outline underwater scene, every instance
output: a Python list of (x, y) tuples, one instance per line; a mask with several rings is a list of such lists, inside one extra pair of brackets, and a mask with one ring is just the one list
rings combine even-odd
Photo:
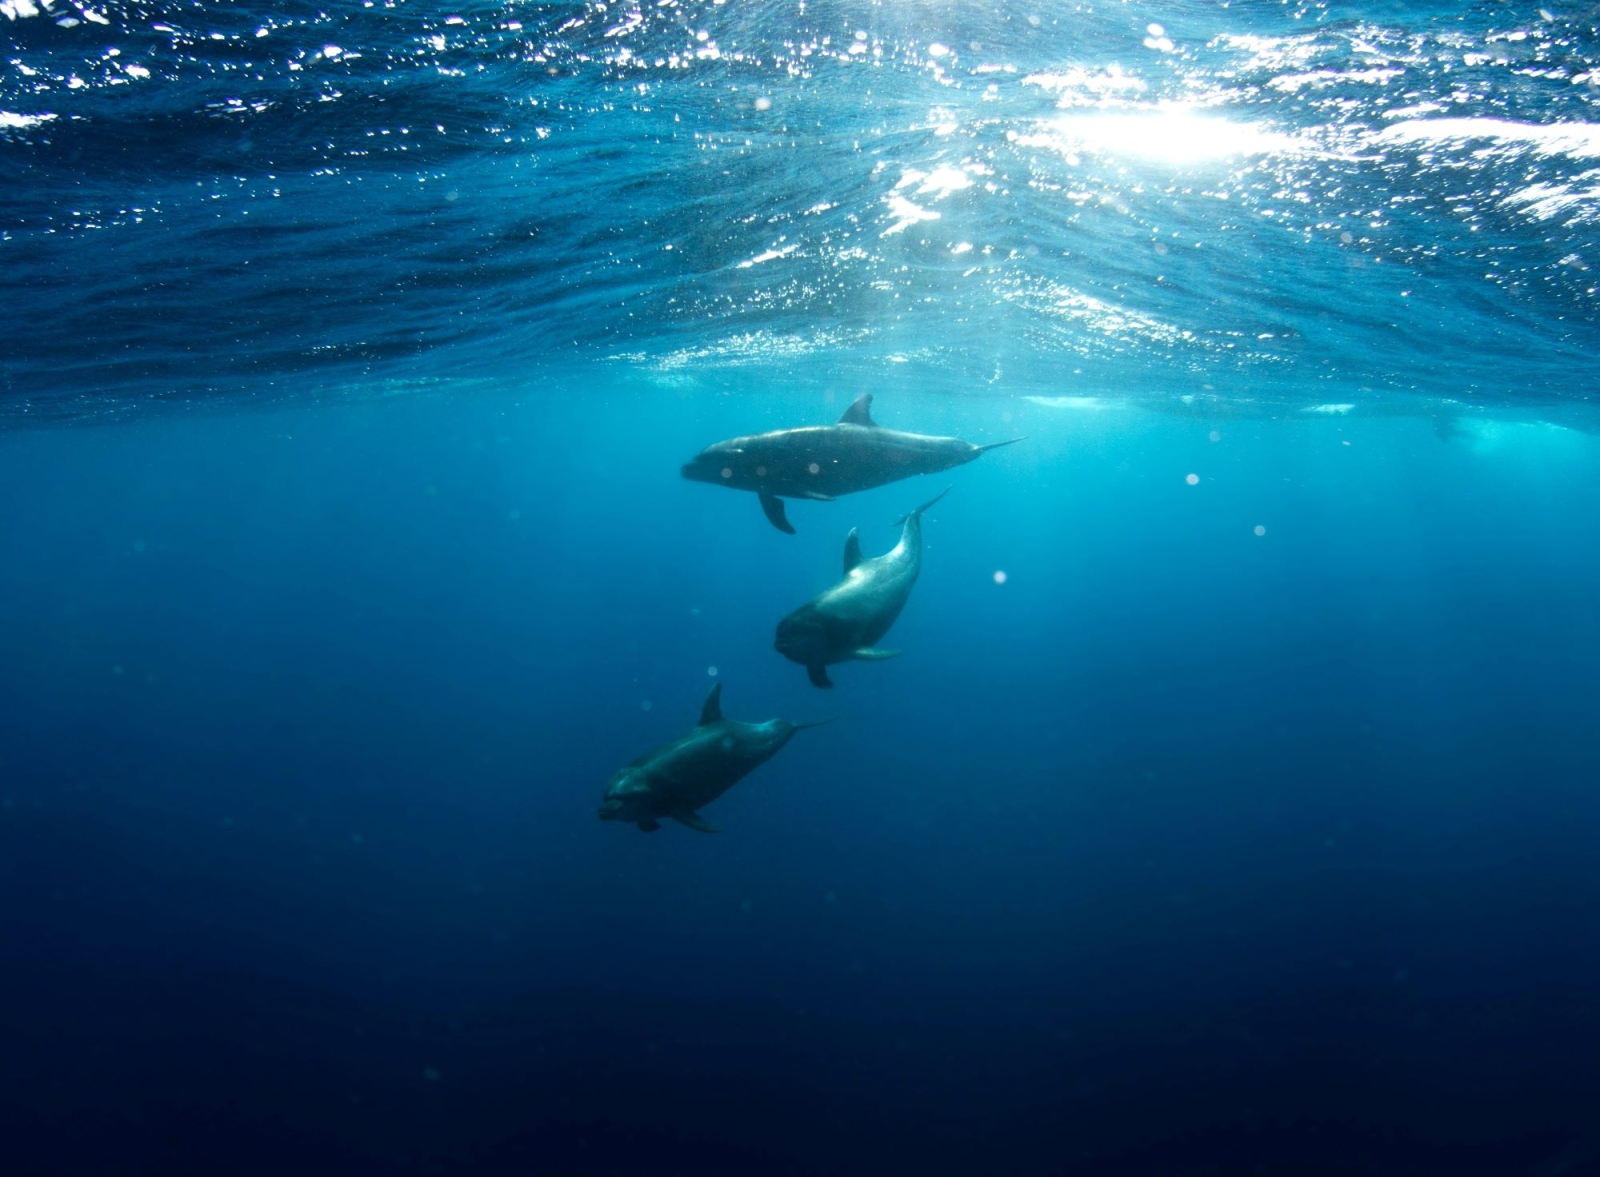
[(1585, 1177), (1600, 1170), (1600, 7), (1578, 2), (759, 0), (0, 1), (0, 1167), (13, 1174), (959, 1174)]

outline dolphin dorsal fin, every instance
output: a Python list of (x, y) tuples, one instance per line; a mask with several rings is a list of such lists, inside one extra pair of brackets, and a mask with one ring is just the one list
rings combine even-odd
[(703, 706), (698, 726), (703, 726), (721, 721), (723, 717), (720, 705), (720, 692), (722, 683), (717, 683), (711, 690)]
[(844, 574), (848, 575), (862, 562), (862, 556), (859, 538), (856, 529), (852, 528), (845, 542), (843, 561)]
[(870, 411), (873, 394), (865, 393), (856, 399), (843, 414), (839, 420), (838, 424), (853, 424), (863, 426), (872, 427), (877, 424), (871, 418)]

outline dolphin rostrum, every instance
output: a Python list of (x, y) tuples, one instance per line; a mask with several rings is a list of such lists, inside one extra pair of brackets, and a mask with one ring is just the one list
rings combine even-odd
[(713, 687), (703, 706), (699, 722), (692, 731), (639, 757), (613, 777), (607, 786), (598, 813), (601, 820), (632, 821), (645, 833), (660, 829), (660, 819), (668, 817), (701, 832), (718, 832), (718, 828), (704, 820), (696, 811), (718, 798), (747, 774), (774, 755), (802, 728), (819, 725), (795, 723), (779, 717), (759, 724), (725, 720), (720, 709), (720, 683)]
[(825, 666), (849, 660), (882, 660), (896, 656), (900, 651), (879, 649), (874, 645), (894, 623), (907, 601), (920, 572), (922, 547), (921, 515), (947, 494), (948, 489), (901, 519), (902, 531), (898, 544), (883, 556), (863, 560), (856, 530), (852, 528), (844, 547), (844, 579), (786, 617), (778, 624), (775, 647), (782, 655), (806, 667), (812, 685), (824, 688), (832, 686)]
[(915, 475), (934, 473), (970, 462), (986, 451), (1024, 439), (1018, 438), (979, 446), (956, 438), (923, 435), (882, 428), (870, 416), (871, 392), (858, 397), (835, 425), (794, 428), (726, 440), (710, 445), (682, 468), (684, 478), (755, 492), (769, 521), (782, 532), (795, 533), (786, 516), (783, 498), (802, 498), (827, 501), (844, 494), (872, 488)]

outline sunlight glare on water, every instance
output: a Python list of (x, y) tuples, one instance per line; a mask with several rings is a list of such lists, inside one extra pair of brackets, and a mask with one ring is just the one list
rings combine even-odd
[[(616, 362), (679, 381), (752, 366), (828, 386), (866, 374), (958, 394), (1154, 398), (1204, 394), (1238, 404), (1446, 396), (1574, 420), (1591, 389), (1573, 376), (1596, 328), (1597, 76), (1582, 15), (1488, 6), (1441, 14), (1348, 16), (1329, 5), (1250, 6), (1105, 7), (1052, 15), (974, 4), (857, 9), (830, 0), (795, 9), (675, 0), (631, 9), (605, 4), (447, 12), (354, 8), (253, 17), (158, 4), (135, 19), (23, 2), (6, 6), (9, 71), (0, 76), (0, 139), (11, 174), (0, 208), (11, 302), (33, 308), (25, 341), (4, 359), (0, 413), (39, 417), (118, 414), (172, 400), (295, 396), (311, 378), (341, 395), (356, 382), (456, 382), (566, 360)], [(138, 318), (97, 313), (108, 301), (141, 305)], [(142, 143), (138, 170), (121, 162), (129, 141)]]

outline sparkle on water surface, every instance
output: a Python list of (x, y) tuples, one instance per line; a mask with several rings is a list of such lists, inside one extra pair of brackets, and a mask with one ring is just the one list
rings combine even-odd
[[(6, 278), (32, 329), (7, 362), (0, 411), (21, 416), (110, 415), (177, 398), (278, 396), (387, 378), (389, 390), (500, 373), (559, 356), (617, 362), (670, 378), (756, 366), (797, 383), (895, 379), (964, 394), (1303, 402), (1318, 386), (1347, 388), (1349, 403), (1414, 392), (1564, 418), (1592, 395), (1582, 371), (1597, 321), (1592, 228), (1600, 221), (1600, 88), (1582, 15), (1492, 6), (1373, 22), (1323, 4), (1171, 6), (1157, 23), (1127, 5), (1033, 14), (1003, 5), (772, 8), (704, 0), (436, 12), (390, 4), (271, 15), (156, 5), (129, 19), (81, 6), (5, 0), (11, 69), (0, 77), (0, 138), (21, 179), (0, 198)], [(138, 173), (100, 166), (129, 138), (146, 141)], [(182, 112), (184, 136), (146, 134), (151, 109)], [(139, 305), (139, 316), (101, 315), (106, 304)], [(360, 208), (360, 219), (327, 218), (340, 205)]]

